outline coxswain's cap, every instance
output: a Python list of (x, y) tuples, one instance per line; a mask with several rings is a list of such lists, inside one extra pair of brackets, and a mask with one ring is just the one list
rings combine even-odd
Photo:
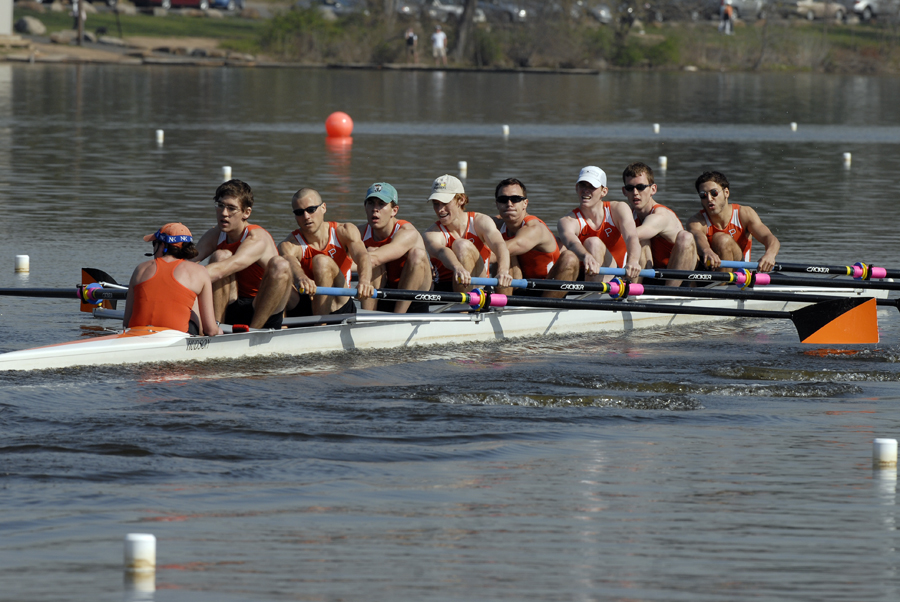
[(144, 236), (143, 239), (146, 242), (157, 240), (162, 242), (170, 246), (179, 247), (184, 243), (188, 243), (192, 242), (192, 236), (190, 231), (187, 227), (180, 223), (168, 223), (162, 227), (155, 233)]
[(434, 180), (432, 187), (432, 193), (428, 200), (437, 200), (443, 203), (449, 203), (454, 199), (456, 194), (466, 194), (462, 182), (457, 178), (453, 176), (445, 174)]
[(394, 187), (388, 183), (383, 182), (379, 182), (371, 185), (367, 190), (365, 199), (374, 197), (379, 199), (386, 203), (394, 203), (395, 205), (399, 205), (398, 193)]
[(588, 183), (595, 188), (607, 187), (607, 178), (605, 172), (597, 166), (586, 166), (581, 171), (576, 182), (576, 184), (583, 181)]

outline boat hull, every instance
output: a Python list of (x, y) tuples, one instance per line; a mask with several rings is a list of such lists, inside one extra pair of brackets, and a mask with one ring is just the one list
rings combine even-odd
[[(31, 349), (0, 354), (0, 370), (33, 370), (83, 366), (167, 362), (203, 361), (284, 354), (297, 355), (358, 349), (363, 350), (488, 341), (530, 336), (622, 332), (643, 328), (666, 327), (726, 319), (695, 315), (628, 312), (628, 301), (622, 301), (622, 311), (523, 309), (512, 308), (482, 313), (445, 313), (403, 316), (394, 314), (364, 313), (349, 316), (340, 323), (275, 330), (260, 330), (209, 337), (191, 336), (179, 331), (149, 329)], [(685, 306), (746, 309), (793, 310), (808, 304), (794, 302), (713, 300), (661, 297), (639, 301), (675, 307)]]

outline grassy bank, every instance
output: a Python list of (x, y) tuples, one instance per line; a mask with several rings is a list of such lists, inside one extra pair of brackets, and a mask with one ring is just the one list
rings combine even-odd
[[(605, 26), (589, 20), (545, 19), (535, 22), (504, 25), (478, 24), (464, 53), (450, 64), (468, 67), (503, 68), (676, 69), (692, 66), (702, 70), (731, 71), (815, 71), (839, 73), (900, 74), (900, 43), (897, 24), (844, 24), (796, 19), (774, 19), (737, 23), (733, 36), (720, 35), (714, 22), (675, 22)], [(374, 16), (354, 15), (334, 20), (325, 19), (317, 10), (286, 11), (268, 20), (254, 20), (229, 17), (218, 19), (171, 14), (163, 18), (140, 14), (116, 16), (109, 12), (89, 15), (88, 30), (104, 27), (112, 35), (117, 35), (120, 25), (123, 36), (204, 37), (218, 40), (221, 47), (280, 60), (303, 63), (360, 63), (379, 64), (407, 62), (403, 31), (411, 25), (419, 35), (419, 61), (431, 65), (429, 35), (436, 24), (426, 19), (421, 21), (385, 20)], [(28, 13), (42, 20), (50, 32), (71, 28), (71, 17), (64, 13), (36, 14), (16, 9), (15, 18)], [(454, 23), (442, 24), (449, 37), (452, 56), (456, 37)]]

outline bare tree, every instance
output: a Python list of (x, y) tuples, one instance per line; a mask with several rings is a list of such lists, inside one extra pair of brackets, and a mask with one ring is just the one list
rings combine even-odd
[(457, 36), (456, 45), (452, 55), (455, 61), (460, 62), (464, 59), (466, 48), (469, 42), (470, 35), (474, 28), (474, 18), (477, 7), (477, 0), (465, 0), (465, 5), (462, 13), (457, 31)]

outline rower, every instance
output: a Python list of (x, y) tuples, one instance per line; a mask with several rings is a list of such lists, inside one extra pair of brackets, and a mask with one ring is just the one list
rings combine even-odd
[[(432, 276), (429, 258), (421, 234), (410, 222), (397, 219), (399, 200), (397, 191), (390, 183), (378, 182), (368, 188), (364, 202), (367, 224), (358, 226), (362, 241), (367, 250), (372, 269), (372, 285), (378, 289), (431, 290)], [(427, 303), (404, 301), (377, 301), (373, 299), (365, 299), (360, 304), (363, 309), (379, 309), (396, 313), (424, 313), (429, 311)]]
[[(632, 206), (637, 234), (641, 244), (641, 267), (646, 268), (680, 270), (690, 270), (695, 268), (697, 261), (697, 254), (693, 236), (685, 230), (678, 216), (669, 208), (654, 201), (653, 196), (657, 191), (652, 169), (643, 163), (637, 162), (627, 166), (623, 173), (623, 192)], [(681, 280), (670, 280), (665, 283), (670, 286), (681, 286)]]
[(622, 201), (603, 201), (608, 191), (606, 174), (600, 167), (586, 166), (581, 171), (574, 186), (580, 205), (558, 221), (557, 229), (565, 248), (573, 252), (581, 263), (577, 280), (597, 281), (610, 280), (609, 276), (605, 277), (597, 274), (600, 267), (625, 268), (628, 279), (637, 280), (640, 269), (641, 247), (636, 232), (631, 208)]
[(214, 196), (218, 224), (206, 232), (197, 244), (198, 254), (194, 261), (199, 262), (209, 257), (207, 268), (213, 284), (213, 294), (217, 318), (220, 323), (248, 325), (253, 328), (281, 328), (283, 313), (290, 289), (290, 265), (280, 256), (271, 235), (262, 227), (248, 222), (254, 201), (250, 186), (239, 180), (233, 179), (219, 185)]
[(704, 266), (722, 271), (731, 271), (720, 267), (722, 261), (750, 261), (750, 254), (753, 237), (765, 246), (765, 252), (758, 262), (758, 272), (770, 272), (775, 264), (775, 259), (780, 247), (780, 242), (751, 207), (730, 202), (730, 185), (725, 175), (717, 171), (708, 171), (701, 174), (695, 182), (695, 187), (700, 196), (702, 209), (688, 221), (688, 231), (694, 236), (700, 260), (699, 270)]
[[(509, 178), (500, 182), (495, 189), (495, 200), (499, 214), (494, 220), (507, 246), (510, 257), (510, 273), (513, 279), (534, 279), (573, 280), (577, 277), (579, 264), (577, 256), (571, 251), (565, 250), (561, 252), (556, 237), (542, 220), (528, 213), (529, 202), (525, 185), (519, 179)], [(566, 295), (565, 291), (544, 291), (541, 296), (562, 298)], [(499, 289), (500, 293), (511, 294), (513, 289)]]
[(152, 259), (141, 263), (134, 270), (128, 288), (123, 324), (127, 328), (146, 326), (174, 329), (196, 335), (216, 335), (223, 334), (215, 320), (211, 279), (204, 267), (188, 261), (198, 255), (190, 230), (181, 223), (167, 223), (155, 233), (143, 237), (144, 241), (152, 243)]
[(496, 256), (496, 277), (501, 287), (509, 287), (512, 279), (509, 272), (510, 260), (507, 247), (494, 222), (487, 214), (465, 211), (469, 199), (460, 180), (450, 175), (444, 175), (434, 180), (429, 198), (439, 219), (423, 233), (423, 238), (435, 271), (434, 290), (447, 292), (452, 291), (465, 292), (471, 289), (471, 277), (489, 277), (491, 252)]
[(317, 286), (345, 288), (350, 287), (352, 263), (356, 261), (358, 274), (357, 295), (361, 301), (370, 298), (375, 291), (371, 283), (372, 270), (368, 252), (361, 239), (359, 229), (351, 223), (325, 222), (325, 216), (327, 207), (317, 191), (310, 188), (302, 188), (293, 195), (291, 203), (298, 227), (278, 246), (279, 253), (289, 261), (294, 286), (290, 291), (286, 316), (302, 316), (356, 313), (356, 306), (349, 296), (337, 296), (315, 295)]

